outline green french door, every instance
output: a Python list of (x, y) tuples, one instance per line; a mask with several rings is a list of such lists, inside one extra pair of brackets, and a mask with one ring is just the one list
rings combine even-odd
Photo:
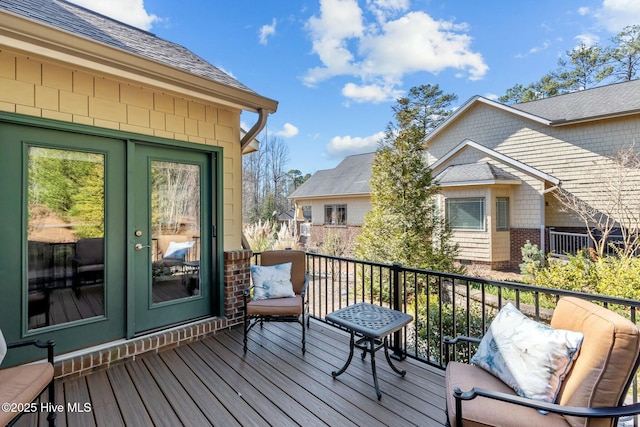
[(212, 195), (213, 163), (211, 153), (147, 145), (140, 143), (130, 143), (129, 154), (133, 166), (129, 175), (133, 190), (129, 194), (130, 224), (129, 249), (131, 265), (129, 272), (129, 315), (128, 336), (212, 314), (212, 266), (215, 232)]

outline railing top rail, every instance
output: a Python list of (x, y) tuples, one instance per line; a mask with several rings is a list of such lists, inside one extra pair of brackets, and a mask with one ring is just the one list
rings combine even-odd
[(430, 270), (408, 267), (403, 266), (399, 264), (390, 264), (359, 260), (350, 258), (307, 252), (307, 255), (317, 257), (340, 261), (351, 262), (365, 265), (391, 269), (399, 269), (403, 272), (407, 273), (441, 277), (459, 281), (466, 281), (473, 283), (498, 286), (510, 289), (523, 291), (557, 295), (560, 296), (575, 296), (608, 304), (612, 304), (623, 305), (636, 308), (640, 308), (640, 301), (609, 296), (598, 294), (593, 294), (546, 287), (534, 286), (522, 283), (494, 280), (452, 273), (447, 273)]
[(586, 233), (567, 232), (563, 232), (551, 230), (549, 230), (550, 234), (553, 235), (562, 235), (569, 236), (584, 237), (588, 237), (588, 234)]

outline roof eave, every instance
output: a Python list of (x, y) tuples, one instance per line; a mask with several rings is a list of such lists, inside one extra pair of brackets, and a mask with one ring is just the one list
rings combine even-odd
[(439, 186), (443, 188), (452, 187), (482, 186), (501, 185), (521, 185), (522, 181), (518, 179), (512, 180), (502, 179), (497, 179), (493, 180), (485, 180), (469, 181), (461, 182), (443, 183), (439, 183)]
[(594, 116), (577, 118), (568, 120), (566, 119), (559, 119), (551, 121), (551, 126), (557, 127), (577, 124), (596, 121), (622, 117), (640, 114), (640, 109), (633, 109), (635, 110), (630, 110)]
[(287, 199), (298, 200), (322, 199), (337, 198), (360, 197), (370, 196), (370, 192), (362, 193), (351, 193), (331, 194), (315, 195), (301, 196), (297, 196), (293, 195), (287, 196)]
[(76, 67), (99, 72), (153, 86), (169, 91), (248, 111), (256, 112), (261, 109), (271, 113), (277, 110), (278, 102), (255, 93), (226, 85), (150, 59), (86, 38), (58, 28), (40, 23), (6, 11), (0, 11), (0, 46), (30, 55), (37, 54), (58, 63), (62, 63)]

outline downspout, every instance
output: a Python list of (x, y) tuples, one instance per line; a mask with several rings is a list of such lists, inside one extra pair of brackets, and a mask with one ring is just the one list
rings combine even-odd
[(543, 197), (541, 199), (541, 204), (543, 216), (543, 221), (540, 232), (541, 232), (540, 240), (541, 242), (541, 250), (546, 254), (546, 235), (545, 231), (546, 225), (546, 221), (544, 220), (545, 216), (545, 200), (544, 195), (551, 192), (559, 189), (560, 185), (558, 184), (544, 190), (542, 192)]
[[(266, 124), (269, 113), (262, 108), (259, 108), (258, 111), (259, 116), (257, 121), (245, 135), (240, 141), (241, 145), (241, 154), (244, 150), (254, 138), (256, 136), (263, 130)], [(248, 250), (252, 250), (248, 241), (243, 231), (241, 234), (241, 244), (243, 249)]]
[(259, 108), (258, 111), (259, 116), (257, 121), (241, 140), (241, 150), (244, 150), (246, 147), (254, 138), (257, 135), (262, 131), (266, 124), (269, 113), (264, 110), (263, 108)]

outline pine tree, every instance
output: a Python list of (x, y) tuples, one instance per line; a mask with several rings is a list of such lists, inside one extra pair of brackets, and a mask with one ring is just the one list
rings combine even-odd
[(362, 230), (356, 240), (356, 258), (387, 263), (398, 262), (406, 266), (444, 271), (455, 271), (454, 259), (457, 249), (450, 241), (450, 233), (436, 204), (439, 187), (434, 181), (426, 159), (426, 149), (424, 142), (425, 136), (451, 114), (449, 106), (457, 97), (451, 94), (443, 94), (438, 86), (424, 85), (411, 89), (407, 97), (400, 98), (392, 108), (395, 118), (388, 126), (372, 164), (372, 177), (370, 181), (372, 207), (365, 217)]

